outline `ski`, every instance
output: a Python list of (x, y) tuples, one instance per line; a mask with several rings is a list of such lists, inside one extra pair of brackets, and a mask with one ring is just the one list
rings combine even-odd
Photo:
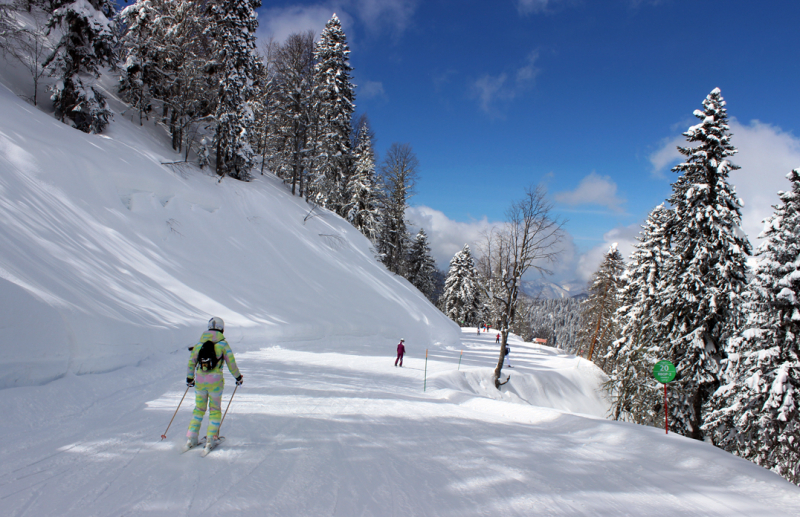
[(201, 453), (201, 457), (205, 457), (213, 450), (217, 447), (223, 442), (225, 441), (225, 437), (224, 436), (220, 436), (219, 438), (214, 441), (211, 448), (206, 448), (204, 447), (202, 452)]
[(196, 445), (187, 448), (184, 444), (184, 446), (181, 452), (181, 454), (182, 454), (199, 446), (201, 446), (205, 444), (206, 438), (204, 435), (203, 437), (199, 439)]

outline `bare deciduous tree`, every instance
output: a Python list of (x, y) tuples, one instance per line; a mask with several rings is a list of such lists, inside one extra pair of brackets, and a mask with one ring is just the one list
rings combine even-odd
[(505, 223), (486, 232), (482, 245), (482, 256), (478, 264), (500, 333), (502, 338), (498, 363), (493, 375), (495, 386), (499, 389), (501, 385), (500, 378), (506, 352), (509, 330), (516, 317), (517, 302), (523, 276), (531, 270), (544, 274), (552, 273), (547, 266), (555, 260), (561, 251), (558, 245), (563, 238), (563, 221), (553, 216), (551, 204), (547, 201), (545, 187), (537, 186), (527, 188), (523, 198), (513, 203), (507, 211)]
[(0, 51), (4, 57), (11, 57), (20, 62), (31, 75), (33, 82), (33, 94), (30, 99), (36, 107), (38, 103), (38, 92), (39, 80), (47, 73), (43, 63), (46, 55), (53, 50), (48, 41), (46, 33), (47, 29), (43, 13), (38, 10), (34, 11), (30, 5), (20, 2), (16, 7), (20, 9), (26, 9), (32, 14), (29, 16), (30, 26), (24, 27), (17, 24), (10, 13), (16, 6), (11, 4), (0, 4)]

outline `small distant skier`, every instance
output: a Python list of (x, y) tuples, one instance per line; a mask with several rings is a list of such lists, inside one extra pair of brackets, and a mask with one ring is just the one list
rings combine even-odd
[(496, 337), (496, 343), (500, 343), (500, 339), (501, 335), (499, 332)]
[(504, 357), (505, 363), (505, 364), (508, 368), (512, 368), (512, 365), (510, 365), (510, 361), (509, 357), (510, 351), (510, 347), (507, 343)]
[(400, 342), (397, 346), (397, 357), (395, 363), (395, 367), (399, 366), (397, 365), (399, 360), (399, 365), (401, 368), (403, 365), (403, 358), (405, 351), (404, 343), (404, 339), (401, 338)]
[(197, 446), (200, 427), (210, 399), (209, 421), (205, 447), (206, 453), (214, 447), (220, 425), (221, 415), (221, 402), (224, 385), (224, 381), (222, 367), (224, 362), (236, 380), (236, 385), (240, 386), (243, 381), (243, 377), (239, 371), (232, 351), (223, 334), (224, 326), (223, 320), (218, 317), (214, 317), (209, 320), (207, 331), (202, 334), (197, 344), (193, 347), (188, 364), (187, 379), (187, 386), (194, 386), (196, 403), (192, 419), (189, 425), (185, 450)]

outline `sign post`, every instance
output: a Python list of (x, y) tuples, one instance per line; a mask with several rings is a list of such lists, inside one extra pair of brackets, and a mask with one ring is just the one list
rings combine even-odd
[(653, 375), (656, 380), (664, 385), (664, 398), (665, 420), (665, 433), (668, 434), (668, 408), (667, 385), (670, 382), (676, 377), (676, 369), (673, 363), (667, 360), (663, 360), (656, 363), (653, 370)]

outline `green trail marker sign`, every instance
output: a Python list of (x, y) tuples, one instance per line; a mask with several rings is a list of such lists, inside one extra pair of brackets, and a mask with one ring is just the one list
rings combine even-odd
[(653, 370), (654, 378), (660, 383), (664, 384), (664, 398), (665, 420), (665, 433), (668, 434), (668, 416), (669, 414), (668, 407), (667, 384), (676, 378), (676, 369), (673, 363), (667, 360), (663, 360), (656, 363)]
[(675, 379), (676, 373), (676, 369), (673, 363), (669, 361), (663, 360), (655, 364), (653, 371), (653, 374), (655, 378), (659, 383), (666, 384), (670, 382)]

